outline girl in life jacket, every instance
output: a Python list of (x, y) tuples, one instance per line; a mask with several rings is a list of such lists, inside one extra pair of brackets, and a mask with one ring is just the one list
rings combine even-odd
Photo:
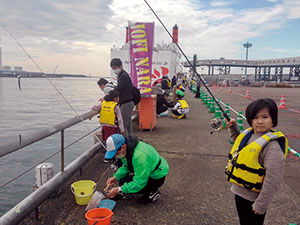
[(274, 129), (278, 122), (278, 111), (276, 103), (271, 99), (259, 99), (247, 105), (246, 112), (246, 118), (251, 128), (240, 131), (234, 119), (232, 119), (226, 124), (230, 129), (231, 137), (235, 141), (229, 155), (229, 160), (225, 170), (225, 174), (228, 181), (232, 183), (231, 190), (235, 195), (235, 202), (240, 222), (241, 225), (246, 225), (253, 224), (258, 225), (263, 224), (266, 212), (269, 205), (283, 178), (284, 161), (288, 151), (288, 142), (283, 133)]
[(120, 133), (124, 136), (124, 127), (123, 120), (119, 105), (118, 106), (119, 93), (115, 90), (111, 90), (104, 98), (104, 100), (98, 105), (93, 106), (91, 110), (95, 110), (99, 112), (99, 122), (102, 126), (102, 138), (104, 142), (105, 142), (107, 138), (113, 134), (116, 134)]
[(171, 110), (173, 118), (178, 119), (186, 118), (186, 115), (189, 111), (189, 107), (187, 101), (183, 99), (184, 95), (184, 92), (180, 90), (177, 90), (176, 95), (177, 93), (177, 100), (175, 104), (173, 109)]

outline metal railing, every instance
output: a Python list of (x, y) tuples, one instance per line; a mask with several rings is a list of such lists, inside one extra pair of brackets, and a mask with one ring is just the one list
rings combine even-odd
[(64, 130), (77, 124), (99, 113), (92, 110), (88, 112), (65, 121), (29, 134), (23, 135), (20, 134), (16, 139), (6, 144), (0, 146), (0, 158), (16, 151), (50, 136), (59, 132), (61, 133), (61, 145), (60, 149), (61, 155), (61, 169), (59, 173), (58, 173), (45, 184), (40, 187), (35, 191), (28, 196), (22, 201), (6, 213), (0, 218), (0, 225), (7, 225), (16, 224), (20, 222), (30, 213), (37, 207), (54, 191), (73, 175), (78, 170), (84, 166), (101, 148), (101, 146), (99, 142), (94, 145), (90, 148), (87, 151), (77, 158), (66, 167), (64, 167), (64, 152), (65, 148), (64, 143)]
[(64, 130), (85, 120), (99, 113), (96, 111), (92, 110), (88, 112), (81, 115), (65, 121), (61, 123), (50, 126), (44, 129), (39, 130), (39, 131), (24, 135), (18, 134), (20, 135), (10, 142), (4, 145), (0, 145), (0, 158), (4, 156), (34, 143), (52, 135), (58, 132), (61, 132), (62, 141), (63, 141), (64, 135), (63, 136)]
[[(0, 146), (0, 158), (27, 146), (39, 141), (56, 133), (61, 132), (61, 171), (40, 187), (32, 193), (6, 213), (0, 218), (0, 225), (8, 225), (17, 224), (20, 222), (29, 214), (35, 209), (53, 192), (70, 178), (76, 171), (80, 169), (103, 147), (101, 142), (95, 144), (73, 161), (66, 167), (64, 167), (64, 151), (69, 145), (66, 148), (64, 145), (64, 130), (81, 122), (93, 116), (98, 114), (99, 112), (92, 110), (88, 112), (70, 119), (63, 122), (29, 134), (25, 135), (21, 135), (15, 140), (8, 143)], [(134, 120), (138, 118), (137, 114), (134, 114), (131, 119)], [(76, 140), (74, 143), (78, 141)]]

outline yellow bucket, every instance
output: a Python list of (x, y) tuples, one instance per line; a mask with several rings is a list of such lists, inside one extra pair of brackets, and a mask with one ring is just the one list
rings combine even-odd
[(96, 184), (94, 181), (88, 180), (82, 180), (80, 181), (74, 182), (71, 186), (71, 190), (72, 192), (75, 196), (76, 203), (79, 205), (87, 205), (92, 197), (93, 194), (95, 190)]

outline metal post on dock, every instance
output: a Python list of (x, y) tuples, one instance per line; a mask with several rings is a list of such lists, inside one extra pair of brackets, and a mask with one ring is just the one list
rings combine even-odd
[(65, 171), (64, 170), (64, 130), (61, 130), (61, 172)]
[[(251, 46), (252, 48), (252, 44), (248, 42), (244, 44), (243, 43), (243, 47), (247, 48), (246, 49), (246, 61), (248, 61), (248, 50)], [(247, 65), (245, 68), (245, 72), (246, 78), (248, 81), (247, 70)]]

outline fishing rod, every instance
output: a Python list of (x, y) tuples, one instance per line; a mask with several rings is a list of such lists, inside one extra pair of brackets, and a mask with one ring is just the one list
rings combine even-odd
[[(59, 90), (55, 85), (43, 71), (41, 68), (35, 61), (31, 56), (21, 44), (9, 30), (5, 25), (2, 25), (2, 26), (9, 34), (13, 39), (25, 53), (28, 57), (40, 71), (46, 77), (50, 84), (54, 87), (57, 92), (63, 99), (67, 104), (73, 111), (76, 115), (83, 123), (87, 128), (90, 132), (91, 130), (85, 122), (74, 108), (66, 98)], [(96, 138), (100, 143), (105, 150), (107, 150), (106, 147), (99, 138), (95, 135)], [(20, 82), (20, 78), (18, 78), (18, 84), (21, 91)], [(59, 65), (57, 65), (54, 71), (54, 72), (57, 70), (58, 66)]]
[(214, 96), (211, 92), (210, 90), (205, 83), (192, 64), (186, 55), (178, 44), (176, 40), (173, 37), (164, 24), (152, 8), (147, 1), (148, 0), (144, 0), (144, 1), (148, 6), (152, 12), (158, 20), (168, 34), (176, 45), (187, 61), (193, 70), (194, 72), (200, 80), (206, 89), (212, 97), (222, 112), (224, 117), (225, 117), (227, 121), (230, 121), (230, 119), (223, 109)]

